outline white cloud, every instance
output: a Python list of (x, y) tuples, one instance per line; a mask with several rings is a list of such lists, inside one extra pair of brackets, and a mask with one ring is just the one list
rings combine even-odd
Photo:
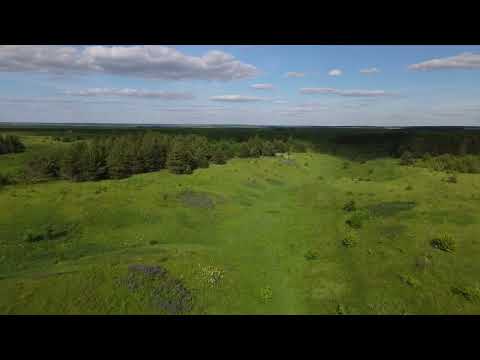
[(301, 88), (300, 91), (301, 94), (330, 94), (342, 96), (361, 97), (370, 97), (389, 96), (394, 94), (386, 92), (383, 90), (343, 90), (332, 88)]
[(373, 74), (378, 73), (381, 71), (378, 68), (374, 67), (370, 68), (368, 68), (362, 69), (360, 71), (360, 73), (365, 74)]
[(305, 75), (305, 73), (301, 72), (288, 72), (284, 74), (286, 75), (285, 76), (289, 78), (297, 78), (304, 77)]
[(285, 100), (273, 100), (275, 101), (271, 101), (275, 104), (286, 104), (289, 102)]
[(95, 88), (83, 90), (75, 91), (66, 91), (64, 94), (74, 96), (84, 96), (88, 97), (97, 96), (122, 96), (129, 97), (148, 98), (152, 98), (166, 100), (190, 100), (195, 97), (190, 93), (174, 92), (154, 91), (134, 89), (125, 88), (123, 89)]
[(201, 56), (189, 56), (171, 47), (153, 45), (131, 46), (88, 46), (84, 47), (31, 45), (1, 45), (0, 50), (0, 71), (8, 72), (31, 71), (59, 74), (70, 72), (80, 73), (93, 72), (158, 79), (167, 79), (171, 80), (192, 79), (219, 80), (226, 81), (251, 77), (257, 74), (258, 70), (255, 66), (241, 62), (231, 55), (221, 51), (210, 51)]
[(254, 84), (250, 86), (253, 88), (259, 90), (272, 90), (274, 88), (272, 84), (262, 83), (264, 84)]
[(302, 105), (290, 107), (283, 109), (279, 112), (280, 115), (293, 116), (299, 116), (318, 112), (323, 111), (328, 109), (326, 107), (316, 106), (309, 106), (305, 104)]
[(328, 75), (333, 76), (341, 76), (343, 72), (342, 71), (341, 69), (333, 69), (328, 72)]
[(408, 68), (411, 70), (426, 70), (449, 69), (480, 69), (480, 54), (466, 52), (455, 56), (449, 57), (439, 58), (433, 59), (418, 63), (410, 65)]
[(43, 103), (66, 104), (82, 103), (95, 104), (115, 104), (119, 103), (119, 99), (108, 99), (102, 98), (102, 99), (80, 98), (82, 99), (76, 98), (76, 99), (61, 97), (0, 97), (0, 103), (15, 104), (39, 104)]
[(233, 102), (254, 102), (268, 100), (268, 99), (260, 97), (249, 96), (237, 95), (217, 95), (219, 96), (214, 96), (210, 97), (210, 100), (214, 101)]

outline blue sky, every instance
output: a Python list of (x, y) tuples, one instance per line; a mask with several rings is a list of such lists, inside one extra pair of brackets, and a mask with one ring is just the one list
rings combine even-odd
[(260, 45), (204, 46), (0, 46), (0, 122), (76, 122), (109, 123), (297, 125), (372, 125), (383, 126), (432, 125), (457, 125), (480, 126), (480, 46), (264, 46)]

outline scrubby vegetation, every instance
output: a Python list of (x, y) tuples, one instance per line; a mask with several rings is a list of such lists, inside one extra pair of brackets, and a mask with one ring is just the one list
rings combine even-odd
[(447, 252), (454, 252), (456, 247), (456, 244), (454, 238), (449, 234), (444, 233), (438, 237), (435, 238), (431, 240), (431, 244), (434, 248)]
[(347, 211), (348, 212), (354, 211), (356, 210), (355, 201), (353, 200), (351, 200), (344, 204), (343, 210)]
[(420, 165), (430, 168), (436, 171), (450, 172), (467, 173), (480, 173), (480, 155), (469, 155), (457, 156), (450, 154), (444, 154), (434, 157), (428, 156), (423, 158)]
[(8, 176), (0, 173), (0, 187), (14, 183), (12, 179)]
[(15, 135), (5, 135), (0, 134), (0, 155), (4, 154), (13, 153), (19, 153), (25, 151), (25, 146), (21, 141), (19, 137)]
[(477, 286), (453, 286), (451, 290), (453, 294), (458, 295), (462, 297), (466, 300), (470, 302), (478, 302), (480, 299), (480, 288)]
[(354, 231), (348, 230), (345, 234), (345, 235), (342, 241), (343, 246), (347, 247), (351, 247), (356, 246), (358, 241), (358, 237), (356, 233)]

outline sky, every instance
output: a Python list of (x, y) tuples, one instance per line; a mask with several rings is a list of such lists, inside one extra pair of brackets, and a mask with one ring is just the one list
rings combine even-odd
[(97, 45), (86, 46), (0, 45), (0, 122), (188, 124), (287, 125), (298, 126), (480, 126), (480, 46), (307, 46), (259, 45), (191, 46), (157, 45), (119, 46)]

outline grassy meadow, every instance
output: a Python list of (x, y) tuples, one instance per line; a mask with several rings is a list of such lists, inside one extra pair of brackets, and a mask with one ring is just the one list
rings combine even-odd
[[(446, 173), (416, 166), (400, 166), (397, 158), (381, 157), (361, 162), (351, 161), (338, 155), (308, 151), (272, 157), (235, 158), (222, 165), (196, 170), (190, 175), (175, 175), (166, 170), (134, 175), (126, 179), (76, 183), (64, 180), (6, 185), (0, 189), (0, 314), (162, 314), (167, 313), (210, 314), (480, 314), (480, 237), (480, 174), (457, 174), (457, 183), (445, 182)], [(31, 154), (45, 147), (70, 145), (54, 143), (48, 136), (20, 133), (27, 152), (0, 156), (0, 169), (3, 174), (14, 174), (20, 171)], [(44, 241), (25, 241), (25, 233), (42, 231), (49, 224), (53, 229), (51, 239)], [(432, 245), (431, 240), (446, 235), (453, 239), (454, 249), (441, 250)], [(156, 273), (167, 271), (161, 276), (136, 276), (131, 267)], [(354, 209), (344, 210), (345, 203), (354, 200)]]

